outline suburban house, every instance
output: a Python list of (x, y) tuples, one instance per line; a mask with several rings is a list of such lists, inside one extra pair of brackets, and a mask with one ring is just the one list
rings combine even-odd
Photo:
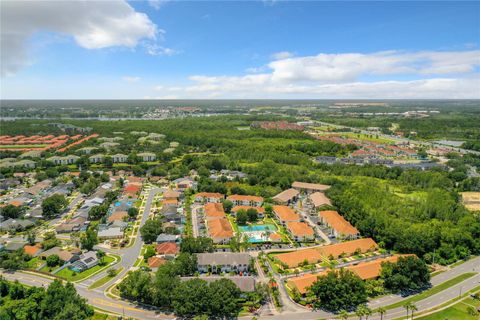
[(95, 251), (89, 251), (79, 256), (79, 259), (74, 262), (73, 263), (69, 268), (74, 271), (77, 272), (81, 272), (91, 268), (97, 265), (99, 262)]
[(54, 247), (42, 252), (39, 256), (40, 258), (45, 260), (48, 257), (52, 255), (57, 255), (60, 259), (61, 261), (66, 262), (73, 262), (79, 259), (79, 258), (81, 254), (81, 250), (77, 248), (70, 250), (64, 250), (59, 247)]
[(166, 200), (178, 200), (181, 194), (179, 194), (181, 193), (176, 191), (169, 189), (163, 193), (163, 198)]
[(276, 203), (284, 205), (288, 205), (293, 203), (297, 201), (299, 193), (300, 192), (295, 189), (292, 188), (285, 190), (276, 195), (272, 198), (274, 201)]
[(210, 272), (216, 273), (223, 272), (234, 272), (238, 273), (243, 272), (247, 272), (249, 269), (250, 260), (251, 258), (249, 254), (245, 253), (238, 253), (226, 252), (224, 253), (201, 253), (197, 254), (197, 267), (199, 272), (203, 273)]
[(123, 163), (127, 162), (128, 158), (128, 156), (123, 154), (115, 154), (111, 156), (113, 163)]
[(194, 196), (195, 202), (208, 203), (216, 203), (220, 202), (224, 199), (224, 195), (220, 193), (214, 193), (204, 192), (200, 192), (202, 193), (198, 193)]
[(278, 220), (280, 221), (282, 225), (286, 225), (287, 222), (297, 222), (301, 220), (301, 217), (291, 208), (287, 206), (281, 205), (277, 205), (273, 206), (273, 211)]
[(37, 245), (25, 245), (23, 248), (25, 254), (29, 255), (32, 257), (36, 257), (43, 251), (41, 245), (39, 244), (35, 244)]
[(95, 154), (97, 155), (93, 155), (89, 157), (89, 162), (92, 163), (100, 163), (104, 161), (105, 157), (105, 155), (103, 154)]
[(103, 230), (99, 230), (97, 236), (99, 240), (114, 239), (122, 239), (124, 235), (124, 233), (121, 227), (110, 227), (108, 228)]
[(207, 227), (209, 236), (213, 241), (214, 243), (219, 244), (225, 244), (230, 241), (234, 234), (232, 227), (229, 221), (225, 218), (212, 219), (207, 221)]
[(227, 197), (227, 199), (237, 206), (241, 205), (250, 206), (261, 207), (264, 201), (263, 197), (246, 195), (232, 195)]
[(314, 192), (308, 196), (308, 201), (315, 207), (313, 208), (318, 208), (322, 206), (327, 205), (331, 206), (332, 204), (329, 198), (325, 196), (325, 194), (321, 192)]
[(226, 218), (226, 217), (223, 206), (221, 203), (208, 203), (204, 205), (204, 213), (206, 221), (216, 219)]
[(293, 188), (299, 191), (307, 193), (319, 192), (323, 192), (330, 188), (330, 186), (328, 185), (310, 183), (302, 182), (295, 181), (292, 185), (292, 189)]
[(77, 150), (77, 151), (81, 153), (81, 154), (85, 154), (87, 155), (91, 154), (91, 152), (98, 149), (99, 148), (93, 147), (84, 147)]
[(149, 268), (153, 270), (154, 271), (156, 271), (158, 268), (159, 267), (167, 262), (168, 261), (160, 257), (154, 256), (152, 257), (150, 257), (147, 262)]
[(329, 228), (330, 233), (329, 236), (332, 237), (336, 237), (348, 239), (355, 239), (359, 237), (359, 231), (335, 211), (329, 210), (325, 211), (319, 211), (319, 218), (321, 223)]
[(138, 157), (142, 159), (142, 161), (147, 162), (155, 161), (156, 160), (156, 156), (155, 153), (148, 152), (144, 152), (142, 153), (138, 153), (137, 156)]
[(158, 244), (162, 243), (166, 243), (170, 242), (175, 243), (180, 242), (180, 235), (175, 235), (167, 234), (161, 233), (163, 234), (158, 235), (156, 241)]
[(190, 188), (196, 188), (197, 184), (198, 183), (191, 178), (189, 177), (183, 177), (185, 178), (180, 178), (173, 181), (173, 182), (178, 190), (183, 191)]
[(265, 208), (261, 207), (247, 206), (239, 205), (241, 206), (234, 206), (231, 210), (232, 215), (235, 216), (238, 211), (243, 210), (247, 211), (249, 209), (254, 209), (257, 211), (259, 219), (263, 219), (265, 214)]
[(99, 145), (99, 146), (108, 150), (109, 149), (119, 146), (120, 144), (116, 142), (104, 142)]
[(113, 213), (107, 218), (107, 222), (110, 223), (114, 222), (115, 221), (123, 221), (128, 217), (128, 213), (125, 211), (117, 211)]
[(65, 165), (74, 164), (80, 157), (73, 155), (68, 155), (63, 157), (59, 156), (53, 156), (45, 160), (52, 162), (56, 165)]
[(294, 221), (292, 222), (288, 222), (286, 223), (286, 227), (288, 231), (294, 240), (298, 242), (311, 241), (315, 239), (315, 234), (313, 228), (305, 222), (300, 222)]
[(157, 254), (164, 256), (168, 256), (173, 257), (177, 255), (180, 250), (179, 245), (173, 242), (164, 242), (156, 245), (155, 250)]

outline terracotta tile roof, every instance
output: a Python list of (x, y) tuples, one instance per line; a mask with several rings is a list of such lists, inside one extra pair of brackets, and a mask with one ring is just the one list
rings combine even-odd
[(310, 226), (305, 222), (287, 222), (286, 225), (287, 229), (295, 236), (304, 237), (308, 236), (312, 236), (314, 235), (314, 231), (311, 226)]
[(278, 216), (281, 221), (296, 221), (300, 220), (300, 217), (294, 210), (287, 206), (278, 205), (274, 205), (276, 206), (273, 206), (273, 210), (277, 216)]
[(130, 183), (125, 186), (124, 189), (124, 193), (132, 196), (136, 195), (141, 189), (141, 183)]
[(205, 216), (208, 218), (225, 218), (225, 214), (223, 206), (221, 203), (208, 203), (204, 205)]
[(213, 193), (205, 192), (201, 192), (194, 195), (195, 198), (199, 197), (206, 198), (210, 198), (223, 199), (224, 197), (224, 195), (220, 193)]
[(307, 260), (310, 264), (320, 262), (322, 259), (322, 255), (315, 247), (310, 249), (306, 249), (285, 253), (275, 255), (275, 258), (284, 263), (290, 268), (296, 267), (304, 261)]
[(176, 199), (166, 199), (161, 202), (165, 205), (178, 205), (178, 200)]
[(175, 199), (180, 197), (180, 193), (176, 191), (172, 190), (169, 189), (163, 193), (163, 198), (166, 199)]
[[(355, 273), (364, 280), (369, 279), (374, 279), (380, 275), (381, 267), (381, 262), (394, 262), (398, 260), (398, 256), (393, 256), (388, 258), (373, 260), (375, 261), (364, 262), (357, 265), (351, 266), (345, 268)], [(287, 283), (290, 288), (297, 288), (301, 294), (305, 294), (310, 286), (317, 280), (319, 276), (323, 276), (327, 274), (327, 270), (322, 272), (313, 274), (309, 274), (294, 278), (290, 279)]]
[(37, 245), (25, 245), (23, 248), (25, 253), (31, 256), (33, 256), (42, 251), (41, 247), (38, 243)]
[(165, 259), (158, 257), (153, 256), (148, 259), (148, 264), (149, 268), (157, 268), (162, 265), (166, 263), (167, 261)]
[(269, 239), (273, 241), (277, 240), (281, 240), (282, 238), (280, 234), (276, 232), (273, 233), (272, 232), (269, 236)]
[(292, 185), (293, 188), (300, 189), (304, 189), (320, 191), (324, 191), (330, 188), (330, 186), (329, 185), (319, 184), (310, 183), (302, 182), (295, 181)]
[(253, 209), (257, 210), (257, 212), (262, 214), (265, 213), (265, 209), (263, 207), (247, 206), (239, 205), (241, 206), (234, 206), (231, 210), (232, 212), (236, 212), (240, 210), (246, 210), (254, 208)]
[(13, 206), (18, 207), (23, 205), (23, 201), (19, 200), (12, 200), (8, 203)]
[(359, 233), (359, 231), (354, 227), (340, 215), (335, 211), (328, 210), (326, 211), (320, 211), (319, 214), (328, 225), (339, 233), (346, 235), (355, 235)]
[(232, 227), (230, 223), (227, 219), (214, 219), (216, 220), (211, 220), (207, 222), (208, 232), (211, 238), (229, 238), (233, 237), (233, 231)]
[(179, 248), (177, 244), (172, 242), (166, 242), (156, 245), (155, 249), (158, 254), (176, 254), (179, 252)]
[(370, 238), (362, 238), (364, 239), (359, 239), (320, 247), (317, 248), (321, 255), (327, 258), (331, 256), (337, 259), (340, 255), (344, 254), (348, 256), (354, 255), (355, 251), (359, 250), (363, 253), (376, 250), (378, 246), (374, 240)]
[(263, 197), (247, 195), (231, 195), (227, 197), (228, 200), (235, 201), (248, 201), (259, 202), (263, 202)]
[(301, 263), (306, 260), (310, 263), (315, 263), (320, 261), (323, 259), (328, 259), (331, 255), (336, 259), (342, 254), (349, 256), (353, 255), (358, 248), (363, 253), (376, 250), (378, 247), (376, 243), (370, 238), (366, 238), (325, 246), (299, 250), (287, 253), (278, 254), (274, 257), (287, 264), (289, 268), (297, 267)]
[(124, 216), (125, 217), (128, 217), (128, 212), (124, 211), (118, 211), (109, 216), (107, 220), (108, 222), (119, 221), (123, 221)]
[(329, 198), (325, 196), (325, 194), (321, 192), (315, 192), (309, 196), (310, 199), (316, 208), (317, 207), (324, 205), (331, 205), (331, 202)]
[(381, 264), (384, 262), (395, 262), (398, 260), (398, 256), (393, 256), (383, 259), (379, 259), (372, 261), (362, 263), (346, 268), (351, 271), (357, 274), (360, 278), (364, 280), (377, 278), (380, 274), (381, 270)]

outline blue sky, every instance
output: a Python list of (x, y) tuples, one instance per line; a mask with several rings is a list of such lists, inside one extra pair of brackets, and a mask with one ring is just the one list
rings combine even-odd
[(61, 3), (54, 1), (31, 5), (31, 2), (6, 2), (2, 4), (2, 98), (44, 98), (105, 99), (120, 98), (359, 98), (480, 98), (479, 64), (480, 6), (478, 2), (333, 2), (239, 1), (213, 2), (173, 1), (118, 1), (83, 4), (72, 1)]

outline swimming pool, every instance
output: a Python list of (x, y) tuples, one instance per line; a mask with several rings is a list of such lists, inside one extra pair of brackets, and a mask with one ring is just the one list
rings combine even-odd
[(272, 224), (267, 224), (263, 225), (241, 226), (238, 227), (240, 232), (246, 236), (248, 237), (248, 242), (253, 243), (260, 243), (270, 241), (268, 233), (269, 234), (275, 233), (274, 232), (278, 229)]
[[(122, 201), (118, 201), (114, 203), (115, 207), (118, 207), (122, 205)], [(128, 201), (124, 204), (129, 207), (132, 206), (132, 201)]]
[(278, 229), (272, 224), (264, 224), (266, 225), (261, 225), (243, 226), (239, 226), (239, 231), (244, 232), (256, 232), (275, 231)]

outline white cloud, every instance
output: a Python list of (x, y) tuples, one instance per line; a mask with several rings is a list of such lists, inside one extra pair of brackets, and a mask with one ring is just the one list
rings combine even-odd
[(142, 38), (155, 40), (159, 30), (146, 14), (137, 12), (125, 1), (70, 1), (0, 1), (1, 17), (1, 49), (2, 63), (1, 72), (2, 76), (14, 73), (31, 62), (28, 58), (26, 40), (38, 31), (47, 31), (72, 36), (78, 45), (87, 49), (98, 49), (115, 46), (135, 47)]
[(180, 53), (181, 52), (174, 49), (165, 47), (164, 47), (154, 43), (146, 43), (145, 46), (146, 51), (149, 55), (156, 56), (172, 56)]
[(293, 57), (293, 54), (287, 51), (280, 51), (282, 52), (277, 52), (273, 54), (272, 53), (272, 58), (276, 60), (286, 59), (289, 58)]
[(136, 76), (123, 76), (121, 79), (126, 82), (133, 83), (138, 82), (142, 79), (140, 77)]
[(148, 4), (155, 9), (158, 10), (168, 2), (170, 1), (168, 0), (148, 0)]
[(194, 84), (183, 87), (183, 97), (196, 98), (218, 97), (233, 98), (273, 98), (284, 97), (319, 98), (480, 98), (480, 78), (477, 69), (480, 64), (480, 50), (443, 52), (427, 51), (410, 52), (390, 51), (370, 53), (322, 54), (313, 56), (278, 59), (269, 63), (267, 69), (261, 68), (247, 69), (248, 73), (260, 72), (260, 73), (232, 76), (215, 76), (195, 75), (188, 78)]

